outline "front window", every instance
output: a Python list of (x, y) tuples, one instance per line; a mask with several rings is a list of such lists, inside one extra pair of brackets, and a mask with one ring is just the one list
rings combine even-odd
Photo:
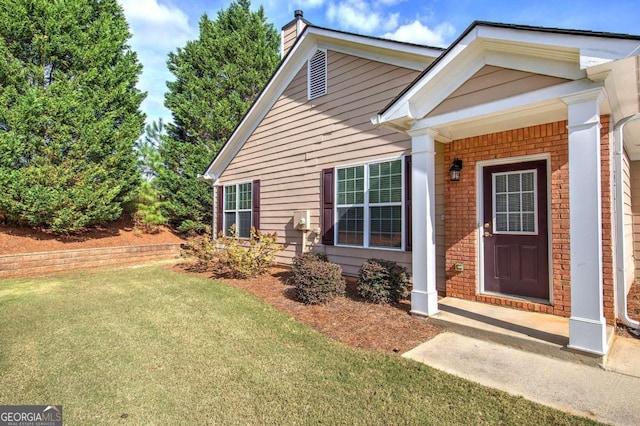
[(402, 248), (402, 227), (403, 173), (401, 160), (388, 161), (342, 168), (337, 168), (337, 244), (348, 245), (367, 247), (394, 248)]
[(232, 185), (228, 185), (224, 187), (224, 231), (226, 236), (231, 236), (231, 227), (235, 224), (236, 236), (240, 238), (249, 238), (250, 234), (252, 213), (252, 184), (250, 183), (244, 183)]

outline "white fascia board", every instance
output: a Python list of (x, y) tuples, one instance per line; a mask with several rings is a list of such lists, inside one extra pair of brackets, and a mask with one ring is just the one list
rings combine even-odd
[(486, 65), (485, 60), (480, 50), (475, 47), (464, 53), (469, 53), (464, 57), (460, 56), (459, 60), (449, 66), (445, 72), (432, 75), (431, 79), (419, 90), (417, 90), (413, 98), (409, 100), (410, 110), (414, 118), (418, 119), (425, 116)]
[(625, 39), (617, 37), (610, 38), (602, 35), (576, 34), (568, 34), (556, 32), (544, 32), (533, 29), (500, 28), (487, 26), (479, 26), (478, 31), (479, 37), (507, 41), (515, 43), (520, 43), (544, 45), (552, 47), (558, 47), (578, 49), (580, 53), (580, 64), (582, 69), (595, 65), (627, 57), (640, 47), (640, 41), (632, 39)]
[(580, 66), (584, 69), (616, 60), (623, 59), (638, 53), (640, 50), (640, 42), (636, 40), (614, 40), (619, 42), (619, 45), (612, 46), (601, 43), (596, 43), (580, 48)]
[(392, 55), (385, 51), (373, 51), (362, 50), (357, 47), (349, 46), (351, 45), (338, 44), (328, 41), (320, 41), (318, 44), (318, 48), (334, 51), (344, 54), (363, 58), (369, 60), (388, 64), (416, 71), (423, 71), (435, 58), (424, 56), (419, 59), (414, 59), (410, 57), (394, 55)]
[[(431, 69), (416, 82), (414, 83), (412, 88), (402, 95), (389, 109), (379, 116), (381, 124), (388, 121), (393, 121), (405, 117), (414, 118), (411, 115), (412, 108), (410, 107), (410, 103), (419, 91), (423, 91), (424, 88), (439, 75), (441, 71), (460, 56), (464, 56), (469, 45), (477, 38), (475, 30), (472, 30), (455, 46), (442, 57), (435, 66)], [(448, 81), (445, 77), (443, 81)], [(430, 97), (433, 92), (429, 92)], [(408, 110), (409, 115), (405, 115)], [(458, 76), (452, 73), (451, 75)]]
[[(363, 57), (368, 51), (377, 50), (382, 57), (387, 57), (392, 60), (397, 57), (406, 55), (419, 57), (432, 60), (438, 57), (442, 54), (443, 50), (430, 47), (403, 43), (391, 40), (382, 39), (362, 36), (356, 34), (342, 33), (337, 33), (330, 30), (314, 27), (310, 27), (308, 32), (316, 36), (320, 44), (324, 44), (333, 50), (346, 46), (342, 48), (349, 48), (353, 55)], [(423, 62), (422, 70), (425, 66), (425, 62)]]
[(573, 81), (529, 92), (515, 96), (470, 107), (460, 110), (418, 120), (412, 129), (417, 130), (423, 128), (433, 128), (457, 122), (461, 122), (502, 113), (511, 110), (524, 109), (531, 106), (573, 95), (598, 88), (603, 88), (603, 82), (593, 82), (587, 79)]

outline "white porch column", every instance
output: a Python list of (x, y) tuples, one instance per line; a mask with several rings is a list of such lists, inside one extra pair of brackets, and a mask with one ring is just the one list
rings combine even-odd
[(218, 184), (214, 183), (212, 185), (212, 221), (211, 225), (212, 233), (212, 239), (216, 239), (218, 234), (221, 230), (217, 229), (217, 219), (219, 207), (217, 206), (218, 202), (218, 191), (222, 190)]
[(563, 98), (568, 107), (569, 184), (570, 232), (571, 317), (569, 323), (569, 347), (588, 352), (603, 355), (608, 351), (606, 336), (606, 323), (603, 313), (602, 237), (601, 198), (600, 112), (599, 104), (604, 95), (602, 88)]
[(436, 314), (438, 310), (436, 283), (436, 247), (435, 224), (435, 132), (428, 129), (408, 133), (412, 138), (412, 173), (411, 177), (412, 193), (412, 227), (413, 235), (406, 238), (412, 238), (412, 254), (413, 288), (411, 295), (411, 313), (416, 315), (429, 316)]

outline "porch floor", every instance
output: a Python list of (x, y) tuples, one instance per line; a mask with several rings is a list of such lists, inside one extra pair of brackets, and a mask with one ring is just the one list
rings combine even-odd
[[(450, 331), (482, 340), (486, 340), (530, 352), (574, 362), (595, 365), (604, 366), (606, 362), (606, 357), (593, 355), (567, 348), (569, 341), (569, 319), (552, 315), (530, 312), (449, 297), (444, 297), (439, 302), (439, 313), (429, 318)], [(607, 326), (607, 334), (610, 345), (613, 341), (615, 327)]]

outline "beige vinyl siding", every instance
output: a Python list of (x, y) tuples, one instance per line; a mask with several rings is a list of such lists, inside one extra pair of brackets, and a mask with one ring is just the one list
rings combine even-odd
[[(293, 46), (299, 34), (297, 34), (297, 24), (295, 20), (288, 26), (282, 29), (282, 34), (284, 51), (282, 53), (282, 58), (286, 55)], [(305, 29), (307, 25), (302, 20), (301, 25), (301, 33)]]
[(560, 78), (486, 65), (436, 107), (428, 116), (434, 116), (484, 103), (493, 101), (562, 83), (569, 80)]
[[(637, 276), (640, 272), (640, 161), (628, 161), (626, 154), (624, 158), (623, 179), (625, 194), (624, 200), (625, 204), (625, 250), (629, 248), (629, 244), (633, 244), (632, 249), (627, 252), (633, 253), (634, 258), (629, 260), (628, 265), (635, 265), (635, 275)], [(632, 224), (631, 229), (628, 228), (628, 223)], [(632, 234), (631, 238), (627, 238), (629, 233)], [(628, 178), (625, 177), (628, 173)], [(630, 285), (628, 280), (627, 285)]]
[[(280, 241), (286, 249), (277, 257), (278, 262), (288, 264), (293, 256), (301, 252), (302, 233), (294, 229), (293, 210), (309, 210), (312, 230), (309, 234), (309, 247), (321, 251), (326, 250), (332, 261), (340, 263), (347, 274), (356, 274), (361, 263), (372, 256), (392, 259), (410, 268), (411, 253), (402, 251), (340, 247), (323, 247), (320, 242), (320, 215), (321, 171), (326, 168), (399, 157), (410, 153), (411, 140), (408, 136), (385, 129), (376, 129), (369, 120), (417, 76), (417, 72), (328, 50), (328, 94), (311, 100), (307, 101), (307, 66), (303, 66), (285, 91), (221, 176), (220, 183), (261, 179), (261, 227), (263, 231), (278, 232)], [(442, 149), (436, 160), (442, 165)], [(444, 256), (442, 256), (442, 277), (444, 281)], [(441, 201), (443, 186), (441, 181), (439, 188)], [(440, 238), (442, 249), (444, 254), (444, 239)]]

